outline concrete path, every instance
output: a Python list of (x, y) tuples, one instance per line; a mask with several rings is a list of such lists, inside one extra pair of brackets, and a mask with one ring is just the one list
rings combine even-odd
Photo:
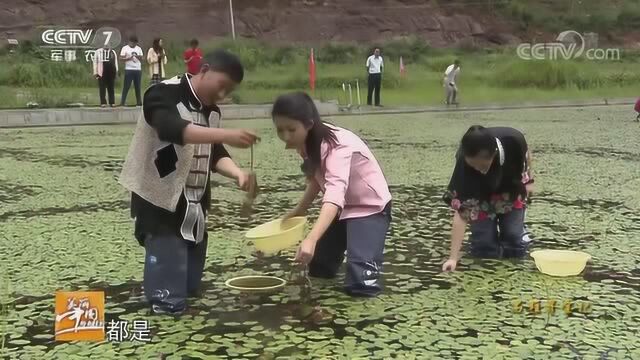
[[(0, 128), (11, 128), (53, 126), (128, 124), (135, 123), (141, 114), (141, 108), (137, 107), (113, 108), (101, 108), (32, 109), (0, 110)], [(336, 102), (316, 103), (321, 116), (358, 115), (373, 115), (415, 113), (477, 111), (493, 111), (523, 109), (537, 109), (627, 105), (631, 106), (636, 102), (636, 98), (624, 98), (622, 99), (610, 99), (575, 101), (559, 101), (543, 103), (499, 104), (491, 104), (471, 106), (448, 107), (444, 105), (440, 106), (410, 107), (389, 107), (375, 108), (369, 107), (353, 108), (340, 107)], [(251, 119), (263, 119), (270, 118), (271, 105), (222, 105), (223, 119), (228, 120)]]
[(634, 105), (637, 99), (635, 98), (619, 98), (617, 99), (585, 100), (581, 101), (577, 100), (567, 101), (556, 101), (541, 103), (528, 102), (517, 104), (487, 104), (464, 106), (448, 106), (444, 105), (440, 106), (412, 107), (390, 107), (374, 108), (367, 106), (360, 109), (354, 108), (347, 114), (388, 114), (411, 113), (446, 112), (486, 111), (512, 110), (523, 109), (567, 108), (582, 107), (630, 105)]

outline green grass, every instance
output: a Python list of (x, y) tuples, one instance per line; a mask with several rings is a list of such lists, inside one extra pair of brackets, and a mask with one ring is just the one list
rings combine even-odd
[[(511, 103), (526, 100), (539, 101), (613, 97), (635, 97), (640, 91), (640, 76), (635, 69), (639, 66), (638, 53), (633, 51), (623, 51), (621, 61), (591, 61), (580, 59), (566, 61), (527, 61), (518, 59), (514, 49), (477, 49), (473, 51), (432, 49), (417, 38), (391, 41), (385, 45), (386, 70), (383, 79), (383, 103), (389, 106), (441, 104), (443, 95), (441, 80), (444, 69), (456, 58), (462, 59), (462, 71), (459, 83), (461, 100), (467, 103)], [(37, 57), (42, 55), (40, 49), (26, 47), (21, 53), (0, 56), (0, 60), (4, 65), (0, 70), (0, 108), (24, 107), (28, 101), (35, 101), (46, 107), (62, 107), (71, 102), (80, 102), (90, 105), (99, 104), (97, 82), (92, 76), (90, 64), (81, 62), (66, 64), (55, 63)], [(205, 49), (224, 47), (238, 54), (247, 68), (245, 80), (232, 99), (239, 103), (269, 103), (280, 93), (295, 90), (308, 90), (308, 49), (300, 47), (274, 47), (255, 41), (242, 40), (235, 42), (225, 41), (206, 45)], [(360, 81), (362, 102), (366, 101), (366, 72), (363, 64), (367, 50), (355, 44), (328, 44), (317, 49), (317, 98), (324, 100), (338, 99), (345, 104), (345, 96), (340, 92), (342, 82), (352, 82), (354, 86), (354, 102), (356, 102), (355, 79)], [(184, 65), (180, 57), (181, 47), (176, 44), (168, 44), (169, 60), (166, 73), (170, 76), (184, 72)], [(407, 69), (407, 77), (400, 77), (398, 67), (399, 55), (404, 57)], [(116, 80), (116, 99), (118, 103), (123, 79), (121, 74)], [(144, 67), (142, 83), (144, 89), (149, 83), (148, 73)], [(133, 93), (129, 92), (128, 103), (134, 105)]]

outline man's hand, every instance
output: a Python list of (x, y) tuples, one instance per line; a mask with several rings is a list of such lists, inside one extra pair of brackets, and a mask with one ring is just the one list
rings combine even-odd
[(247, 192), (251, 198), (256, 198), (258, 191), (258, 186), (257, 181), (256, 174), (252, 172), (239, 171), (236, 177), (236, 181), (238, 185), (241, 190)]
[(221, 137), (221, 142), (230, 146), (238, 148), (247, 148), (259, 141), (259, 137), (254, 133), (252, 131), (240, 129), (223, 129), (223, 134)]
[(457, 260), (453, 259), (449, 259), (443, 264), (442, 269), (442, 271), (445, 272), (451, 272), (455, 271), (457, 264)]
[(236, 181), (239, 188), (244, 191), (248, 191), (248, 189), (250, 182), (250, 174), (244, 171), (240, 171), (236, 176)]

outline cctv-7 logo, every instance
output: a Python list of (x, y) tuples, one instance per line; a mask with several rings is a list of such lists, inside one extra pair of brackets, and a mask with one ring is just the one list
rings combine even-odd
[(108, 46), (107, 45), (109, 42), (113, 33), (113, 31), (102, 31), (103, 35), (107, 35), (106, 36), (103, 47), (104, 46)]

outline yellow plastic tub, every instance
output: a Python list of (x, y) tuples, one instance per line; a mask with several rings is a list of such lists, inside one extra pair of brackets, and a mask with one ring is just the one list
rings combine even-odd
[(265, 255), (272, 255), (278, 252), (297, 245), (304, 238), (304, 234), (306, 221), (306, 217), (295, 217), (289, 219), (284, 222), (280, 219), (274, 220), (256, 227), (250, 230), (246, 234), (246, 238), (252, 241), (257, 251), (261, 252)]
[(531, 257), (534, 258), (538, 270), (546, 274), (554, 276), (574, 276), (579, 274), (583, 271), (591, 257), (588, 253), (578, 251), (560, 250), (539, 250), (531, 253)]
[(230, 279), (225, 282), (226, 286), (231, 289), (249, 293), (270, 293), (275, 292), (283, 288), (286, 284), (286, 280), (277, 277), (269, 276), (251, 275), (253, 276), (243, 276)]

